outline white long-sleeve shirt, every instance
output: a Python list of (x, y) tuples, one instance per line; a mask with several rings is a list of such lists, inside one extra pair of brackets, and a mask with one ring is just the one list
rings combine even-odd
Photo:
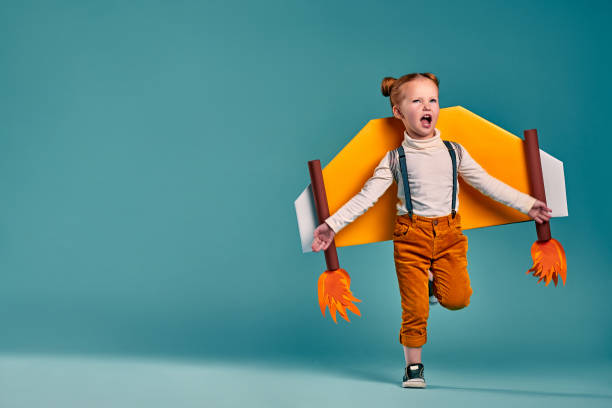
[[(451, 213), (453, 179), (452, 164), (450, 155), (440, 136), (440, 131), (435, 129), (434, 137), (422, 140), (413, 139), (404, 132), (403, 146), (406, 154), (406, 165), (414, 214), (429, 217), (445, 216)], [(387, 152), (376, 168), (372, 177), (366, 182), (361, 191), (325, 221), (336, 233), (360, 216), (372, 206), (395, 180), (398, 185), (397, 215), (407, 214), (402, 178), (397, 150)], [(457, 157), (458, 173), (464, 180), (484, 194), (502, 203), (526, 214), (532, 207), (536, 199), (513, 188), (488, 174), (469, 154), (465, 148), (458, 143), (453, 142)], [(459, 207), (459, 199), (457, 198), (456, 211)]]

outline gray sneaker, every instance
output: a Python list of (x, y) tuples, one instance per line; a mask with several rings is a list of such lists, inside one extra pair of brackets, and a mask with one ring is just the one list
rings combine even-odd
[(403, 378), (402, 387), (407, 388), (426, 388), (426, 383), (424, 377), (424, 365), (421, 363), (414, 363), (409, 365), (405, 369), (405, 373)]

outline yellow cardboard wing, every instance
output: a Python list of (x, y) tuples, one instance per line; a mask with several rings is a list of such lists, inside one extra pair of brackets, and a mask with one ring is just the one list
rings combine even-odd
[[(492, 176), (521, 191), (530, 194), (528, 174), (523, 140), (460, 106), (441, 109), (437, 127), (441, 132), (441, 139), (461, 143), (474, 159)], [(332, 214), (359, 192), (387, 151), (397, 148), (403, 139), (404, 124), (394, 118), (371, 119), (364, 127), (332, 160), (322, 171), (330, 213)], [(396, 210), (397, 187), (394, 183), (372, 208), (337, 234), (335, 240), (337, 247), (391, 240)], [(529, 217), (482, 194), (459, 178), (460, 187), (459, 202), (463, 229), (478, 228), (527, 221)], [(552, 217), (568, 216), (564, 178), (563, 163), (540, 149), (547, 204), (553, 211)], [(311, 190), (309, 185), (295, 201), (296, 211), (303, 252), (310, 252), (313, 238), (313, 232), (319, 222), (316, 218)]]

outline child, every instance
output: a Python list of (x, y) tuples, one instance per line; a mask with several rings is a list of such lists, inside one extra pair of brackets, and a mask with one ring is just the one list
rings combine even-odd
[(440, 304), (450, 310), (462, 309), (468, 305), (472, 291), (467, 270), (467, 237), (462, 233), (460, 213), (455, 212), (458, 208), (458, 173), (465, 181), (493, 199), (527, 214), (539, 223), (548, 222), (550, 209), (542, 202), (509, 186), (489, 175), (459, 143), (443, 141), (439, 130), (435, 128), (439, 114), (438, 93), (439, 79), (432, 73), (412, 73), (396, 79), (388, 77), (383, 79), (381, 87), (384, 96), (389, 96), (394, 117), (401, 120), (405, 126), (404, 139), (399, 149), (387, 152), (361, 191), (315, 229), (312, 249), (316, 251), (328, 249), (335, 234), (370, 208), (395, 180), (398, 185), (397, 215), (393, 234), (395, 266), (401, 295), (402, 319), (399, 341), (403, 345), (406, 364), (402, 387), (422, 388), (426, 386), (421, 355), (422, 346), (426, 343), (426, 328), (429, 311), (428, 272), (433, 275), (434, 293)]

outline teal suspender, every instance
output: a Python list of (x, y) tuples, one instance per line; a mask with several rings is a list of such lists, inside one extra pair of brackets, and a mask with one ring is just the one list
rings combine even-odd
[(413, 209), (411, 199), (410, 188), (408, 180), (407, 173), (405, 157), (405, 153), (402, 145), (398, 149), (399, 156), (400, 160), (399, 159), (400, 164), (404, 189), (405, 201), (409, 216), (412, 217), (413, 213)]
[[(402, 145), (398, 149), (399, 159), (402, 176), (406, 206), (411, 218), (413, 214), (413, 209), (411, 199), (410, 190), (407, 173), (405, 157), (406, 156)], [(455, 150), (454, 150), (450, 141), (443, 141), (448, 150), (451, 157), (453, 172), (453, 180), (452, 203), (451, 209), (452, 217), (454, 218), (456, 214), (457, 178), (457, 167)]]
[(456, 155), (452, 145), (450, 141), (443, 141), (447, 148), (451, 157), (453, 172), (453, 183), (452, 202), (452, 206), (451, 211), (453, 219), (456, 213), (457, 183), (457, 168)]

